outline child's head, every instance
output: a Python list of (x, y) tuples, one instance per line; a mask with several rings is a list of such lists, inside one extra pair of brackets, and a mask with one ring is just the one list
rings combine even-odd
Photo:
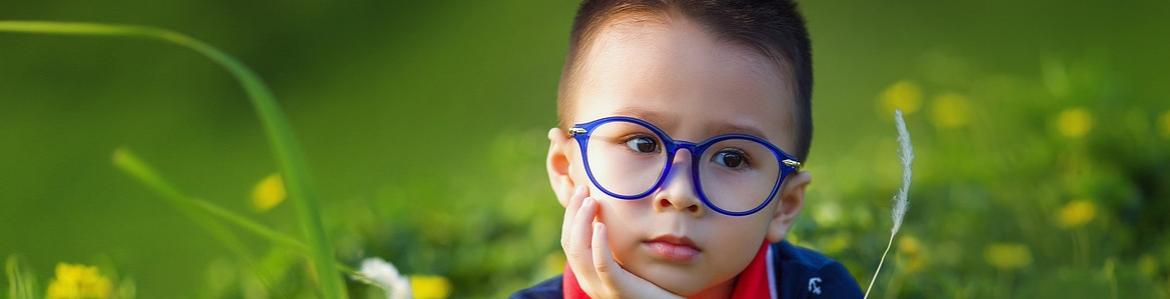
[[(558, 91), (559, 128), (550, 131), (551, 146), (547, 163), (551, 183), (563, 205), (576, 185), (586, 185), (601, 207), (600, 221), (607, 223), (610, 248), (623, 268), (670, 291), (686, 295), (694, 295), (730, 284), (735, 276), (746, 267), (764, 241), (781, 241), (801, 208), (809, 174), (794, 170), (807, 155), (812, 132), (810, 103), (812, 82), (809, 42), (803, 20), (791, 1), (584, 1), (573, 24), (569, 53)], [(645, 121), (661, 132), (629, 121), (595, 127), (592, 137), (570, 136), (570, 129), (583, 136), (584, 130), (572, 126), (612, 116), (628, 116)], [(696, 157), (694, 147), (678, 150), (670, 157), (670, 140), (700, 143), (728, 134), (741, 137), (711, 143)], [(615, 155), (632, 155), (622, 160)]]

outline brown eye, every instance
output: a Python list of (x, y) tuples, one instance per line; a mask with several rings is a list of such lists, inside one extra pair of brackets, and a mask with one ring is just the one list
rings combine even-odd
[(658, 143), (654, 139), (647, 137), (643, 136), (639, 136), (627, 140), (625, 144), (631, 149), (638, 152), (643, 153), (652, 153), (657, 151), (658, 147)]
[(712, 162), (728, 168), (736, 169), (748, 166), (747, 165), (747, 157), (742, 152), (734, 150), (723, 150), (718, 152), (712, 156)]

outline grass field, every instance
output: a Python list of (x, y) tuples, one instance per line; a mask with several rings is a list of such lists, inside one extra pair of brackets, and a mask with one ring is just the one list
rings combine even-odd
[[(304, 155), (303, 176), (290, 176), (246, 90), (225, 68), (193, 50), (153, 39), (0, 33), (0, 254), (6, 265), (0, 289), (13, 298), (302, 298), (343, 296), (323, 293), (332, 281), (350, 298), (382, 298), (383, 292), (350, 276), (366, 258), (381, 257), (409, 276), (417, 298), (498, 298), (560, 272), (564, 260), (557, 242), (562, 212), (545, 181), (546, 130), (555, 124), (554, 95), (575, 5), (574, 1), (350, 2), (115, 1), (91, 2), (0, 2), (0, 20), (40, 20), (131, 24), (170, 29), (213, 45), (255, 72), (271, 91)], [(871, 296), (879, 298), (1170, 298), (1170, 89), (1170, 18), (1170, 4), (1154, 1), (1129, 2), (997, 1), (803, 2), (814, 43), (814, 140), (807, 168), (815, 177), (805, 209), (789, 239), (841, 260), (865, 287), (887, 243), (890, 197), (900, 184), (892, 110), (904, 110), (917, 154), (910, 210)], [(316, 222), (298, 199), (297, 181), (313, 188), (320, 238), (304, 234)]]

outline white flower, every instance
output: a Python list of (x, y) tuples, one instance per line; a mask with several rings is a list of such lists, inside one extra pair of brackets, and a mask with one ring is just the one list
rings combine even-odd
[(359, 273), (362, 275), (353, 277), (358, 280), (378, 287), (384, 290), (388, 299), (412, 299), (411, 292), (410, 283), (407, 277), (399, 273), (395, 266), (384, 260), (376, 258), (367, 258), (362, 261)]

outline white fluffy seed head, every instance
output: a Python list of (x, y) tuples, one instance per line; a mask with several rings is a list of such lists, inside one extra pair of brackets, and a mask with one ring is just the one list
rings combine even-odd
[(900, 229), (904, 216), (908, 208), (908, 191), (910, 186), (912, 174), (911, 166), (914, 158), (914, 154), (909, 132), (908, 131), (901, 110), (896, 110), (895, 115), (896, 127), (898, 132), (899, 154), (899, 158), (903, 169), (902, 182), (901, 186), (892, 199), (892, 211), (891, 211), (893, 222), (891, 233), (894, 234)]

